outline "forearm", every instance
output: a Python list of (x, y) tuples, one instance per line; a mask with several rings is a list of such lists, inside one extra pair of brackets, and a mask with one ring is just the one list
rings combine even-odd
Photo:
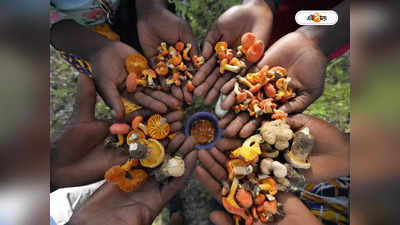
[(340, 47), (350, 42), (350, 24), (349, 5), (349, 1), (345, 0), (334, 8), (333, 9), (338, 15), (338, 21), (335, 25), (331, 26), (304, 26), (300, 27), (297, 31), (304, 33), (307, 37), (315, 41), (324, 53), (326, 55), (328, 55)]
[(50, 41), (53, 46), (57, 49), (71, 53), (86, 60), (90, 61), (101, 49), (110, 44), (116, 42), (106, 38), (101, 35), (91, 31), (87, 28), (79, 24), (72, 20), (66, 20), (58, 23), (53, 26), (50, 32)]

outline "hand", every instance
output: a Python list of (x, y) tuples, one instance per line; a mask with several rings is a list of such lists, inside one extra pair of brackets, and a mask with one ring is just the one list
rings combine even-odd
[[(125, 59), (131, 55), (140, 54), (136, 50), (121, 42), (113, 42), (103, 48), (92, 58), (91, 63), (93, 67), (94, 77), (96, 88), (107, 104), (111, 106), (113, 110), (113, 117), (117, 120), (122, 120), (124, 113), (124, 107), (121, 101), (119, 87), (123, 87), (126, 78), (128, 74), (125, 68)], [(162, 113), (166, 113), (169, 105), (171, 109), (175, 109), (181, 103), (172, 96), (165, 94), (164, 98), (159, 98), (160, 95), (158, 91), (151, 90), (143, 91), (139, 88), (134, 94), (129, 94), (130, 98), (137, 104), (141, 105), (155, 112)]]
[[(94, 182), (103, 178), (105, 171), (115, 165), (120, 164), (127, 160), (129, 155), (104, 147), (104, 140), (108, 135), (109, 125), (104, 121), (96, 120), (95, 115), (96, 93), (93, 81), (85, 75), (81, 74), (78, 81), (78, 92), (73, 114), (71, 119), (67, 124), (63, 133), (57, 138), (52, 147), (51, 158), (51, 185), (57, 188), (61, 187), (82, 185)], [(167, 120), (171, 125), (171, 132), (175, 132), (181, 129), (182, 126), (181, 121), (183, 117), (183, 112), (179, 111), (175, 111), (166, 115)], [(133, 117), (137, 115), (147, 116), (146, 110), (133, 112), (130, 116)]]
[(193, 170), (196, 163), (197, 155), (197, 151), (192, 151), (196, 142), (194, 138), (177, 138), (178, 136), (171, 141), (168, 147), (168, 152), (173, 153), (177, 150), (177, 154), (185, 158), (185, 172), (182, 177), (174, 178), (167, 184), (160, 184), (153, 177), (149, 178), (143, 186), (138, 190), (131, 193), (123, 192), (114, 184), (107, 183), (100, 187), (88, 201), (72, 215), (71, 219), (68, 224), (72, 225), (79, 224), (92, 224), (105, 225), (112, 224), (117, 225), (121, 224), (128, 225), (150, 225), (166, 203), (184, 186), (185, 182)]
[[(227, 175), (225, 167), (227, 160), (228, 160), (222, 152), (216, 148), (214, 148), (209, 152), (201, 149), (198, 154), (199, 159), (203, 166), (196, 166), (195, 173), (199, 180), (204, 184), (211, 195), (219, 202), (221, 202), (221, 181), (227, 179)], [(321, 225), (319, 221), (296, 196), (290, 193), (279, 193), (277, 196), (279, 202), (283, 203), (283, 210), (286, 214), (283, 218), (279, 218), (276, 222), (269, 224), (284, 225), (295, 225), (299, 224)], [(210, 218), (213, 223), (217, 225), (233, 225), (232, 216), (222, 211), (214, 211), (210, 214)], [(259, 221), (253, 224), (264, 224)]]
[[(279, 108), (288, 113), (292, 113), (301, 112), (322, 94), (324, 82), (324, 76), (326, 65), (326, 58), (316, 43), (305, 35), (300, 30), (286, 35), (280, 39), (275, 43), (265, 52), (264, 56), (258, 64), (252, 70), (257, 71), (265, 65), (272, 66), (280, 65), (286, 68), (291, 79), (289, 85), (296, 94), (296, 97), (290, 100)], [(235, 118), (236, 124), (234, 125), (231, 124), (226, 128), (229, 137), (239, 134), (241, 138), (245, 138), (251, 135), (261, 124), (262, 118), (254, 119), (250, 119), (248, 115), (238, 114), (241, 118), (239, 123)], [(231, 109), (235, 102), (235, 93), (232, 91), (236, 80), (234, 77), (221, 88), (221, 93), (227, 95), (221, 107), (225, 110)], [(227, 119), (231, 119), (233, 117), (226, 115)]]
[[(145, 1), (141, 0), (136, 2), (137, 14), (137, 23), (139, 40), (145, 56), (150, 59), (153, 69), (157, 63), (157, 59), (156, 58), (158, 54), (157, 48), (161, 42), (165, 42), (168, 44), (174, 44), (179, 41), (193, 44), (190, 53), (191, 56), (198, 55), (197, 43), (194, 38), (189, 24), (182, 19), (175, 15), (167, 9), (164, 1), (148, 0)], [(171, 89), (172, 94), (181, 101), (185, 100), (188, 104), (192, 104), (192, 94), (186, 89), (184, 84), (180, 88), (174, 85)]]
[(314, 183), (326, 181), (332, 178), (349, 175), (350, 161), (350, 145), (341, 132), (334, 126), (324, 121), (309, 115), (302, 114), (298, 114), (287, 118), (287, 122), (293, 130), (298, 130), (304, 127), (308, 127), (312, 136), (314, 136), (315, 140), (314, 146), (310, 158), (311, 168), (303, 172), (308, 183)]
[(242, 35), (247, 32), (254, 32), (257, 38), (267, 44), (269, 40), (273, 21), (273, 14), (270, 5), (261, 0), (249, 0), (251, 1), (246, 1), (242, 4), (231, 8), (222, 14), (212, 25), (204, 42), (202, 55), (208, 60), (194, 76), (193, 83), (196, 87), (194, 94), (196, 96), (206, 96), (204, 103), (206, 104), (210, 104), (218, 97), (220, 88), (229, 80), (232, 74), (231, 73), (227, 73), (221, 76), (218, 70), (216, 57), (213, 54), (215, 44), (219, 41), (226, 41), (230, 47), (235, 49), (240, 43)]

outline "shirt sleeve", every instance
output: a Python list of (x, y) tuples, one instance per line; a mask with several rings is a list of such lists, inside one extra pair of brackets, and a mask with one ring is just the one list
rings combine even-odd
[(58, 22), (64, 20), (73, 20), (75, 19), (71, 16), (56, 9), (55, 7), (51, 6), (50, 5), (49, 16), (49, 21), (50, 27), (51, 27)]

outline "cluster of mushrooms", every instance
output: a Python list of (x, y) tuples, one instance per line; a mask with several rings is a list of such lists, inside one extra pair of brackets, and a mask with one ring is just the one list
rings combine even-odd
[(170, 126), (165, 118), (158, 114), (154, 114), (147, 120), (147, 124), (145, 125), (141, 116), (134, 117), (130, 125), (123, 123), (114, 123), (110, 128), (111, 136), (107, 137), (105, 141), (105, 146), (129, 152), (130, 158), (122, 165), (118, 165), (114, 166), (107, 171), (104, 178), (109, 182), (118, 185), (120, 189), (126, 192), (133, 192), (142, 186), (148, 178), (148, 174), (155, 176), (156, 180), (162, 182), (166, 181), (168, 177), (178, 177), (184, 175), (184, 162), (182, 158), (178, 156), (172, 157), (165, 153), (165, 149), (159, 140), (167, 138), (173, 139), (176, 134), (170, 134)]
[(155, 89), (161, 89), (161, 79), (155, 79), (158, 77), (166, 77), (165, 82), (168, 87), (173, 85), (180, 86), (186, 81), (186, 89), (192, 93), (195, 88), (192, 82), (193, 73), (204, 63), (204, 58), (195, 55), (190, 58), (189, 53), (192, 47), (190, 43), (186, 43), (179, 41), (173, 46), (167, 46), (167, 42), (162, 42), (158, 48), (157, 63), (155, 70), (148, 68), (148, 63), (145, 57), (138, 55), (129, 56), (126, 60), (126, 68), (129, 74), (126, 81), (127, 92), (135, 92), (137, 86), (143, 86)]
[(288, 115), (277, 109), (278, 104), (283, 103), (287, 101), (294, 96), (292, 89), (288, 87), (290, 80), (287, 76), (287, 72), (285, 68), (278, 66), (273, 67), (265, 66), (258, 72), (248, 73), (244, 76), (240, 76), (240, 72), (247, 67), (243, 56), (247, 62), (254, 63), (260, 59), (264, 51), (264, 45), (262, 41), (256, 39), (254, 33), (245, 33), (241, 39), (241, 43), (236, 52), (228, 48), (227, 42), (218, 42), (215, 47), (216, 52), (220, 63), (220, 73), (222, 74), (228, 71), (238, 74), (236, 78), (237, 80), (234, 85), (234, 90), (236, 97), (236, 103), (233, 109), (237, 113), (244, 111), (248, 111), (250, 116), (258, 117), (265, 114), (271, 114), (272, 119), (284, 118)]
[(314, 139), (311, 135), (308, 128), (302, 128), (294, 133), (290, 127), (285, 121), (285, 119), (277, 119), (264, 123), (257, 134), (251, 136), (245, 140), (242, 146), (230, 152), (229, 159), (226, 165), (229, 181), (223, 181), (223, 187), (221, 193), (223, 206), (228, 212), (232, 214), (236, 225), (243, 221), (246, 225), (250, 225), (259, 220), (264, 223), (272, 222), (276, 216), (285, 216), (282, 208), (282, 204), (278, 202), (275, 196), (279, 191), (296, 191), (305, 185), (305, 179), (298, 169), (306, 169), (310, 168), (309, 156), (313, 147)]

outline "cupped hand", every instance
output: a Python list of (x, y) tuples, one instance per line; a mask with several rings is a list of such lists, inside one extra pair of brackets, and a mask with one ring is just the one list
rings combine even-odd
[[(190, 53), (189, 51), (190, 56), (198, 55), (198, 46), (192, 32), (190, 25), (181, 18), (175, 15), (167, 9), (165, 2), (153, 0), (149, 0), (143, 1), (136, 1), (137, 15), (137, 23), (139, 40), (145, 56), (149, 59), (152, 67), (155, 68), (157, 61), (158, 50), (157, 49), (161, 42), (165, 42), (171, 45), (175, 45), (176, 42), (181, 41), (185, 43), (191, 43), (192, 47)], [(192, 104), (192, 94), (186, 89), (186, 85), (184, 83), (181, 87), (173, 86), (171, 89), (172, 94), (181, 101), (185, 100), (188, 104)], [(164, 84), (163, 85), (164, 90), (168, 90)]]
[[(93, 80), (85, 75), (81, 74), (78, 81), (78, 92), (73, 114), (70, 120), (66, 125), (61, 135), (57, 137), (52, 146), (51, 159), (51, 183), (54, 188), (82, 185), (94, 182), (102, 179), (106, 170), (115, 165), (120, 164), (127, 160), (129, 155), (104, 146), (104, 140), (109, 134), (109, 124), (105, 121), (97, 120), (95, 117), (96, 91), (94, 85)], [(171, 125), (171, 132), (178, 132), (182, 127), (181, 121), (184, 115), (182, 111), (176, 111), (166, 114), (165, 116)], [(129, 121), (134, 117), (138, 115), (146, 117), (152, 113), (148, 110), (140, 110), (127, 115)], [(181, 138), (178, 134), (176, 138)]]
[[(202, 184), (204, 184), (209, 192), (217, 201), (221, 203), (221, 181), (228, 179), (225, 166), (228, 159), (225, 156), (219, 149), (214, 148), (208, 152), (204, 150), (200, 150), (198, 154), (199, 159), (203, 166), (197, 166), (195, 170), (195, 174)], [(283, 203), (283, 210), (286, 214), (283, 218), (278, 218), (275, 222), (267, 224), (286, 225), (306, 224), (315, 225), (321, 225), (320, 221), (318, 220), (296, 196), (290, 193), (279, 193), (277, 196), (279, 202)], [(210, 220), (217, 225), (233, 225), (232, 216), (225, 212), (215, 210), (210, 215)], [(257, 220), (254, 224), (264, 224)]]
[(150, 177), (142, 187), (136, 191), (130, 193), (121, 191), (115, 184), (107, 183), (100, 187), (94, 194), (78, 211), (73, 214), (69, 223), (70, 225), (81, 224), (95, 224), (104, 225), (113, 224), (117, 225), (121, 224), (128, 225), (150, 225), (166, 203), (182, 188), (195, 166), (197, 157), (197, 151), (192, 151), (196, 142), (193, 137), (185, 138), (173, 139), (168, 146), (169, 152), (184, 157), (185, 165), (185, 171), (183, 176), (171, 179), (171, 181), (165, 184), (161, 184), (156, 181), (154, 177)]
[(273, 14), (270, 5), (261, 0), (251, 0), (249, 1), (244, 1), (243, 4), (232, 7), (222, 14), (212, 25), (204, 41), (202, 55), (207, 61), (195, 75), (193, 81), (194, 85), (197, 87), (194, 93), (195, 96), (205, 96), (205, 104), (211, 104), (218, 96), (221, 88), (225, 82), (229, 80), (232, 75), (231, 73), (227, 73), (221, 76), (219, 73), (216, 58), (213, 54), (215, 44), (219, 41), (226, 41), (229, 47), (236, 49), (236, 47), (240, 45), (242, 35), (247, 32), (253, 32), (256, 36), (258, 40), (262, 40), (266, 45), (269, 41), (273, 19)]
[[(267, 50), (259, 63), (250, 70), (257, 71), (266, 65), (270, 66), (282, 66), (287, 69), (287, 73), (291, 80), (289, 85), (297, 95), (279, 108), (287, 113), (296, 113), (304, 111), (307, 107), (321, 95), (324, 87), (324, 78), (327, 59), (316, 43), (300, 31), (295, 31), (284, 36), (275, 43)], [(238, 134), (243, 138), (250, 136), (261, 124), (262, 118), (253, 119), (246, 115), (242, 115), (241, 123), (231, 124), (227, 128), (228, 132), (228, 136), (234, 136)], [(231, 109), (235, 103), (235, 94), (232, 90), (237, 79), (233, 78), (221, 88), (221, 93), (227, 96), (222, 103), (222, 109), (227, 110)], [(227, 115), (227, 121), (232, 116)]]
[[(111, 41), (108, 45), (103, 47), (90, 61), (92, 66), (96, 88), (105, 101), (107, 105), (111, 106), (114, 120), (122, 120), (124, 115), (124, 107), (121, 101), (121, 95), (120, 93), (125, 86), (124, 83), (128, 74), (125, 67), (125, 59), (132, 55), (139, 54), (139, 52), (127, 45), (121, 42), (115, 41)], [(154, 98), (153, 91), (148, 91), (145, 93), (140, 89), (133, 94), (131, 99), (136, 103), (142, 105), (155, 112), (162, 113), (166, 113), (168, 109), (167, 104), (171, 98), (165, 99)]]

